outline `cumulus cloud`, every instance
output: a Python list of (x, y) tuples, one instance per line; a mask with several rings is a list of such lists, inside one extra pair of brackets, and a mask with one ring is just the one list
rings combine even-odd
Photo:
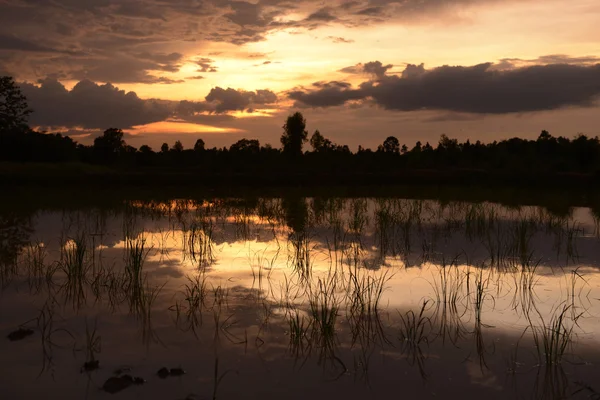
[[(0, 17), (0, 52), (25, 53), (27, 57), (16, 57), (4, 62), (4, 68), (22, 79), (34, 80), (51, 74), (62, 73), (70, 79), (82, 79), (118, 83), (165, 83), (167, 78), (158, 79), (153, 71), (176, 72), (181, 61), (178, 54), (192, 52), (192, 46), (186, 47), (185, 43), (223, 42), (238, 45), (264, 40), (269, 33), (283, 29), (309, 30), (336, 23), (342, 24), (348, 28), (385, 21), (411, 19), (415, 14), (430, 13), (434, 10), (446, 10), (458, 6), (468, 6), (483, 3), (517, 0), (360, 0), (356, 1), (272, 0), (235, 1), (231, 0), (53, 0), (10, 0), (2, 2)], [(216, 71), (216, 66), (200, 64), (200, 73)], [(338, 36), (327, 38), (337, 43), (349, 43), (347, 39)]]
[(67, 72), (67, 75), (70, 79), (81, 80), (85, 79), (95, 81), (115, 83), (143, 83), (147, 84), (160, 83), (179, 83), (180, 81), (171, 79), (159, 74), (177, 72), (181, 66), (177, 63), (181, 57), (178, 53), (166, 54), (157, 54), (143, 53), (133, 57), (120, 54), (116, 54), (112, 57), (108, 58), (87, 58), (79, 60), (81, 67)]
[(592, 56), (586, 56), (574, 57), (562, 54), (554, 54), (537, 57), (533, 59), (511, 58), (503, 58), (491, 67), (498, 70), (513, 69), (526, 66), (538, 65), (559, 64), (588, 65), (592, 65), (600, 63), (600, 57)]
[[(500, 114), (547, 110), (551, 110), (569, 106), (592, 106), (600, 94), (600, 64), (587, 66), (581, 65), (558, 64), (538, 65), (506, 70), (495, 70), (491, 62), (472, 66), (447, 66), (426, 70), (423, 65), (408, 65), (400, 76), (377, 75), (376, 79), (364, 82), (357, 88), (343, 82), (320, 83), (309, 89), (291, 91), (288, 96), (301, 106), (324, 107), (340, 105), (352, 100), (364, 100), (369, 99), (384, 109), (401, 111), (436, 110), (482, 114)], [(375, 68), (378, 73), (382, 70)]]
[(251, 26), (259, 26), (266, 25), (273, 20), (270, 16), (263, 15), (263, 8), (260, 3), (256, 4), (250, 3), (243, 1), (230, 1), (229, 5), (232, 11), (225, 14), (224, 17), (236, 24), (243, 27), (250, 25)]
[(209, 58), (200, 58), (194, 61), (199, 66), (198, 72), (206, 73), (207, 72), (217, 72), (217, 68), (214, 65), (214, 60)]
[(129, 128), (167, 120), (173, 120), (197, 123), (203, 123), (219, 121), (231, 121), (233, 117), (226, 113), (236, 111), (243, 111), (251, 113), (257, 108), (272, 107), (278, 100), (277, 94), (269, 90), (248, 91), (217, 87), (212, 89), (203, 101), (173, 101), (153, 99), (140, 99), (135, 92), (127, 92), (118, 88), (111, 84), (98, 84), (88, 80), (82, 80), (69, 90), (56, 79), (46, 78), (37, 84), (23, 83), (20, 86), (30, 106), (34, 110), (29, 121), (32, 126), (40, 126), (49, 128), (60, 128), (105, 129), (109, 127)]
[(356, 12), (357, 15), (376, 16), (381, 16), (384, 12), (384, 7), (378, 6), (373, 6), (375, 7), (370, 7), (364, 8)]
[(336, 16), (332, 14), (331, 8), (327, 7), (323, 7), (309, 15), (305, 20), (311, 22), (318, 21), (329, 22), (336, 21), (337, 17)]
[(214, 106), (214, 111), (217, 113), (222, 113), (230, 111), (253, 111), (254, 107), (273, 104), (277, 102), (277, 95), (273, 92), (269, 90), (262, 90), (250, 91), (238, 90), (230, 88), (224, 89), (220, 87), (217, 87), (212, 89), (205, 99), (209, 103)]
[(367, 74), (373, 75), (378, 78), (382, 77), (386, 74), (388, 70), (394, 66), (392, 64), (384, 65), (379, 61), (373, 61), (375, 62), (361, 63), (353, 66), (342, 68), (339, 72), (351, 74)]
[(293, 90), (288, 93), (289, 98), (296, 101), (296, 105), (300, 106), (321, 107), (329, 107), (341, 105), (351, 100), (358, 100), (364, 98), (364, 93), (359, 89), (352, 89), (350, 83), (334, 81), (332, 82), (317, 82), (313, 84), (314, 89), (310, 90)]
[(354, 43), (354, 40), (351, 39), (347, 39), (343, 37), (329, 36), (326, 38), (330, 40), (334, 43)]
[(30, 118), (30, 124), (37, 126), (62, 127), (79, 127), (91, 129), (102, 129), (112, 126), (124, 128), (156, 122), (164, 120), (171, 115), (170, 107), (155, 100), (142, 100), (133, 92), (125, 92), (110, 84), (101, 85), (85, 80), (78, 83), (71, 90), (67, 90), (59, 81), (51, 79), (41, 81), (39, 86), (25, 83), (21, 85), (22, 90), (28, 100), (30, 106), (34, 111)]
[(0, 50), (6, 50), (28, 52), (55, 53), (61, 53), (62, 51), (56, 49), (51, 47), (42, 45), (33, 41), (22, 39), (14, 35), (10, 34), (4, 34), (0, 33)]

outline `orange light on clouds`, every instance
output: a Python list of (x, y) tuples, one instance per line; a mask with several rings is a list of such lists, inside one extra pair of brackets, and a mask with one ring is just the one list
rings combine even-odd
[(169, 134), (197, 134), (195, 133), (214, 134), (239, 133), (246, 131), (240, 129), (224, 127), (217, 127), (208, 125), (191, 123), (174, 121), (163, 121), (139, 126), (135, 126), (131, 129), (126, 130), (133, 135), (145, 133), (155, 133), (157, 132)]
[(229, 115), (230, 115), (236, 118), (253, 118), (266, 117), (270, 117), (277, 113), (279, 111), (276, 109), (255, 109), (252, 113), (241, 111), (230, 112)]

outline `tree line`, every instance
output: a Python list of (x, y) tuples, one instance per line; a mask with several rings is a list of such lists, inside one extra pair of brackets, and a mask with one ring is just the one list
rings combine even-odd
[(353, 172), (372, 173), (418, 170), (469, 170), (514, 173), (567, 173), (598, 174), (600, 170), (600, 139), (579, 134), (573, 138), (555, 137), (545, 130), (534, 140), (515, 138), (487, 143), (467, 141), (463, 142), (441, 135), (439, 142), (434, 144), (417, 142), (410, 147), (400, 142), (396, 136), (389, 136), (374, 150), (360, 146), (354, 153), (348, 146), (334, 143), (317, 130), (309, 137), (304, 116), (298, 111), (286, 118), (280, 140), (281, 148), (263, 145), (256, 139), (241, 139), (228, 147), (208, 149), (200, 137), (192, 148), (186, 149), (179, 140), (171, 144), (165, 143), (158, 150), (146, 145), (136, 148), (126, 143), (123, 130), (110, 127), (89, 146), (78, 143), (68, 136), (34, 131), (26, 123), (31, 112), (24, 97), (11, 77), (0, 77), (0, 161), (61, 163), (76, 162), (109, 166), (113, 168), (162, 169), (197, 169), (206, 173), (270, 173), (316, 173), (322, 171), (341, 174)]

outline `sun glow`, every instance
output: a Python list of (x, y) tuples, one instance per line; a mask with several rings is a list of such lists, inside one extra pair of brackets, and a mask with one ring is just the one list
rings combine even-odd
[(175, 134), (216, 133), (235, 133), (244, 132), (243, 130), (226, 127), (217, 127), (208, 125), (173, 121), (163, 121), (140, 126), (133, 127), (129, 132), (133, 135), (145, 133), (153, 133), (158, 132), (170, 134)]

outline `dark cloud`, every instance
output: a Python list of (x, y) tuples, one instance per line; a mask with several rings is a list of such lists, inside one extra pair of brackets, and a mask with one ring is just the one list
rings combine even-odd
[(364, 64), (360, 63), (354, 66), (342, 68), (339, 72), (347, 73), (352, 74), (364, 74), (373, 75), (379, 78), (383, 77), (393, 66), (392, 64), (384, 65), (378, 61), (370, 62)]
[(74, 35), (76, 31), (73, 27), (60, 22), (57, 22), (55, 26), (56, 26), (56, 32), (60, 34), (60, 35), (67, 36)]
[[(0, 15), (0, 52), (24, 52), (28, 56), (4, 62), (3, 69), (13, 71), (22, 79), (33, 81), (39, 77), (59, 73), (65, 74), (70, 79), (88, 79), (121, 83), (159, 83), (167, 78), (158, 78), (152, 71), (176, 72), (182, 59), (167, 59), (168, 56), (191, 52), (193, 43), (203, 46), (207, 42), (221, 42), (240, 45), (264, 40), (270, 32), (286, 29), (302, 32), (335, 23), (351, 27), (391, 20), (409, 20), (416, 14), (484, 3), (515, 0), (363, 0), (356, 1), (270, 0), (236, 1), (226, 0), (3, 0)], [(328, 37), (336, 43), (349, 43), (342, 37)], [(199, 69), (203, 73), (217, 70), (213, 65)], [(301, 14), (307, 17), (291, 20), (291, 14)], [(58, 56), (72, 56), (67, 62)]]
[(142, 60), (150, 61), (156, 64), (156, 65), (149, 67), (148, 70), (159, 70), (173, 73), (178, 72), (181, 67), (180, 63), (183, 58), (183, 54), (175, 52), (167, 54), (165, 53), (155, 53), (143, 52), (135, 54), (135, 58)]
[(385, 8), (380, 6), (375, 6), (377, 7), (369, 7), (362, 9), (357, 12), (356, 11), (356, 15), (375, 16), (379, 16), (383, 15)]
[(306, 21), (313, 22), (317, 21), (326, 22), (332, 22), (337, 20), (338, 18), (334, 15), (331, 13), (331, 9), (327, 7), (324, 7), (313, 13), (308, 16), (305, 20)]
[(111, 126), (126, 128), (164, 120), (171, 115), (170, 107), (163, 103), (152, 100), (142, 100), (133, 92), (126, 92), (117, 88), (111, 84), (99, 85), (90, 81), (82, 81), (75, 85), (72, 90), (68, 90), (56, 80), (46, 79), (37, 86), (25, 83), (21, 85), (22, 91), (26, 96), (31, 107), (34, 111), (30, 118), (30, 123), (35, 126), (39, 125), (57, 127), (80, 127), (90, 129), (104, 129)]
[(326, 38), (330, 40), (334, 43), (354, 43), (354, 40), (348, 39), (346, 39), (342, 37), (329, 36)]
[(195, 60), (195, 62), (199, 67), (198, 72), (206, 73), (209, 72), (217, 72), (217, 68), (214, 65), (214, 60), (209, 58), (202, 58)]
[(158, 57), (170, 57), (169, 55), (151, 54), (144, 54), (134, 57), (116, 54), (113, 58), (83, 58), (78, 61), (82, 68), (74, 70), (69, 73), (69, 78), (77, 80), (87, 80), (103, 82), (118, 83), (143, 83), (147, 84), (160, 83), (175, 83), (178, 81), (165, 77), (157, 76), (162, 72), (177, 72), (179, 69), (179, 64), (169, 63), (160, 63), (151, 59)]
[(119, 15), (134, 18), (138, 18), (154, 20), (160, 20), (165, 21), (166, 19), (163, 10), (159, 7), (154, 6), (151, 2), (138, 0), (140, 1), (131, 1), (123, 3), (111, 8), (113, 15)]
[(585, 66), (561, 64), (540, 65), (500, 71), (492, 68), (492, 62), (469, 67), (447, 66), (426, 70), (423, 65), (408, 65), (400, 76), (379, 75), (377, 79), (362, 83), (358, 88), (352, 88), (349, 84), (337, 82), (315, 85), (315, 89), (291, 91), (288, 95), (300, 105), (315, 107), (328, 107), (343, 104), (348, 101), (372, 99), (374, 103), (385, 109), (402, 111), (433, 110), (481, 114), (498, 114), (548, 110), (571, 106), (592, 106), (600, 93), (600, 64)]
[(369, 62), (363, 65), (363, 69), (365, 73), (374, 75), (378, 78), (383, 78), (381, 77), (385, 76), (386, 72), (394, 66), (390, 64), (384, 66), (381, 62), (377, 61), (374, 62)]
[(0, 33), (0, 50), (6, 50), (28, 52), (55, 53), (61, 53), (64, 52), (50, 47), (44, 46), (29, 40), (19, 38), (13, 35)]
[(352, 0), (354, 1), (346, 1), (342, 2), (339, 8), (343, 10), (349, 10), (360, 6), (364, 3), (360, 1), (356, 1)]
[(600, 63), (600, 57), (592, 56), (573, 57), (568, 55), (560, 54), (555, 54), (551, 55), (547, 55), (532, 59), (510, 58), (503, 58), (492, 67), (499, 70), (512, 69), (524, 66), (533, 65), (561, 64), (584, 65), (591, 65)]
[(222, 113), (230, 111), (253, 111), (253, 107), (267, 105), (276, 103), (278, 99), (276, 94), (269, 90), (246, 91), (242, 90), (237, 90), (230, 88), (224, 89), (220, 87), (217, 87), (212, 89), (205, 99), (205, 101), (214, 105), (214, 111), (218, 113)]
[(262, 26), (267, 24), (272, 21), (272, 18), (263, 16), (263, 8), (260, 3), (258, 4), (249, 3), (244, 1), (233, 1), (228, 3), (232, 10), (232, 12), (227, 13), (223, 16), (236, 24), (243, 27), (250, 25), (251, 26)]
[(232, 116), (225, 113), (234, 111), (243, 111), (251, 113), (257, 108), (272, 107), (278, 100), (277, 94), (269, 90), (244, 91), (230, 88), (224, 89), (219, 87), (213, 88), (203, 101), (176, 101), (153, 99), (141, 99), (133, 92), (125, 92), (110, 84), (98, 84), (88, 80), (79, 81), (70, 91), (56, 79), (47, 78), (38, 82), (38, 84), (22, 83), (21, 88), (29, 103), (30, 107), (34, 110), (29, 121), (32, 126), (42, 126), (49, 130), (56, 128), (67, 128), (75, 131), (86, 130), (102, 130), (111, 126), (125, 129), (166, 120), (209, 124), (217, 122), (230, 122), (236, 119)]
[(351, 100), (358, 100), (364, 98), (364, 94), (360, 89), (351, 89), (351, 83), (334, 81), (332, 82), (319, 82), (312, 84), (316, 89), (307, 91), (303, 90), (293, 90), (288, 93), (288, 97), (296, 102), (298, 106), (325, 107), (339, 106)]

